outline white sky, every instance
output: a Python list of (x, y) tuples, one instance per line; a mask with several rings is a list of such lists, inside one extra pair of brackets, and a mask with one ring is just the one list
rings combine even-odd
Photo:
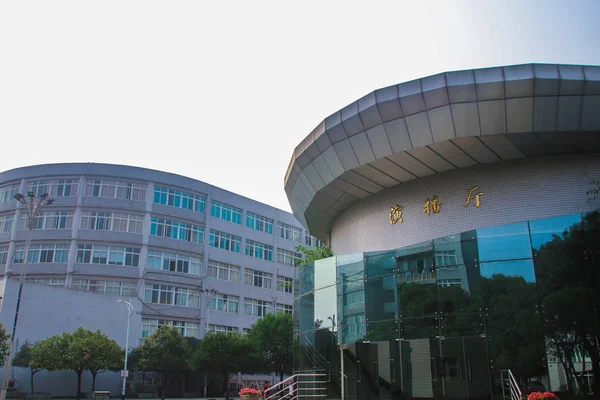
[(192, 177), (289, 211), (282, 180), (294, 148), (323, 118), (374, 89), (444, 71), (530, 62), (600, 64), (600, 1), (471, 1), (425, 2), (275, 1), (29, 1), (7, 0), (0, 3), (0, 133), (3, 147), (0, 171), (26, 165), (57, 162), (105, 162), (148, 167)]

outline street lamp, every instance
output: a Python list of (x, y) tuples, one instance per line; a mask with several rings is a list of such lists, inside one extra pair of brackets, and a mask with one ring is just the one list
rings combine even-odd
[(206, 312), (205, 319), (205, 334), (208, 332), (210, 319), (210, 303), (212, 299), (218, 292), (218, 290), (214, 289), (206, 289), (202, 290), (201, 288), (201, 293), (202, 293), (205, 299)]
[(130, 319), (133, 314), (134, 310), (134, 306), (130, 303), (121, 299), (116, 302), (122, 303), (126, 305), (128, 309), (127, 327), (126, 331), (125, 354), (124, 365), (124, 369), (122, 373), (123, 382), (122, 383), (122, 387), (121, 400), (125, 400), (126, 384), (127, 377), (128, 373), (127, 369), (128, 355), (129, 330), (130, 328)]
[(27, 196), (17, 193), (14, 197), (17, 201), (21, 203), (27, 214), (27, 236), (19, 279), (19, 288), (14, 320), (11, 338), (11, 342), (8, 356), (6, 360), (2, 385), (0, 392), (0, 400), (5, 400), (7, 392), (10, 376), (10, 372), (12, 361), (14, 357), (16, 340), (16, 333), (17, 327), (23, 288), (27, 271), (28, 253), (31, 241), (32, 231), (34, 227), (36, 217), (39, 215), (41, 209), (46, 206), (51, 205), (55, 199), (48, 199), (47, 192), (38, 197), (32, 191), (28, 191)]
[[(203, 289), (200, 286), (200, 291), (204, 298), (206, 310), (205, 321), (205, 328), (204, 332), (205, 336), (208, 332), (210, 323), (210, 303), (212, 299), (218, 292), (216, 289)], [(208, 396), (207, 395), (208, 378), (207, 377), (208, 371), (205, 371), (204, 376), (204, 397)]]

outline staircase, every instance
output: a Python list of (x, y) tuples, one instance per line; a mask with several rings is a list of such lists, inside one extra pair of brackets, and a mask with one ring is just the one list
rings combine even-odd
[[(319, 351), (306, 337), (305, 342), (302, 346), (303, 359), (304, 361), (301, 366), (302, 369), (293, 371), (297, 374), (322, 374), (326, 375), (325, 384), (327, 389), (325, 392), (327, 399), (341, 399), (341, 381), (339, 367), (339, 351), (337, 346), (327, 348), (323, 348)], [(322, 354), (327, 354), (327, 358)]]
[(266, 400), (288, 400), (311, 399), (327, 399), (327, 390), (328, 374), (304, 373), (300, 374), (296, 374), (268, 388), (264, 394)]
[(314, 346), (305, 344), (303, 346), (303, 350), (304, 356), (312, 368), (310, 369), (317, 370), (328, 370), (328, 363), (327, 359), (314, 348)]
[(501, 383), (502, 389), (502, 396), (503, 400), (520, 400), (522, 393), (510, 369), (500, 370)]
[[(301, 366), (302, 370), (295, 370), (296, 382), (300, 382), (297, 390), (293, 390), (298, 397), (282, 397), (282, 399), (311, 398), (341, 399), (341, 376), (340, 353), (338, 347), (321, 348), (320, 352), (307, 338), (301, 347), (303, 362)], [(399, 398), (401, 394), (398, 386), (387, 381), (379, 375), (379, 369), (377, 365), (377, 359), (371, 359), (367, 357), (361, 361), (361, 355), (369, 349), (353, 347), (343, 349), (344, 375), (344, 400), (374, 399), (383, 400), (393, 400)], [(291, 381), (285, 380), (282, 387), (289, 387)], [(268, 392), (275, 394), (283, 390), (272, 390)], [(319, 377), (318, 382), (308, 377)], [(366, 343), (359, 346), (370, 346)], [(272, 397), (276, 400), (280, 397)], [(323, 354), (328, 354), (325, 358)]]
[(357, 360), (355, 355), (347, 349), (344, 352), (344, 371), (346, 384), (345, 391), (345, 400), (371, 399), (388, 400), (399, 398), (392, 393), (390, 384), (377, 375), (359, 360)]

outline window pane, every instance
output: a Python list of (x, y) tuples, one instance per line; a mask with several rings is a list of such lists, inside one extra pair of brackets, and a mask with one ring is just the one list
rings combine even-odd
[(477, 230), (477, 235), (479, 258), (481, 262), (488, 261), (495, 261), (530, 258), (532, 257), (531, 250), (531, 246), (527, 222), (480, 229)]

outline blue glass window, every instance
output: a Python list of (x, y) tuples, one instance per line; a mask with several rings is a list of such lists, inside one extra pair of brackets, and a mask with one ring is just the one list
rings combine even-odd
[(480, 262), (531, 258), (531, 244), (527, 222), (519, 222), (519, 223), (480, 229), (477, 230), (478, 251)]
[(533, 263), (532, 259), (523, 259), (519, 260), (515, 260), (496, 262), (492, 262), (482, 263), (480, 266), (480, 277), (492, 278), (496, 275), (501, 275), (505, 277), (516, 277), (524, 279), (525, 282), (532, 283), (536, 281)]
[(204, 213), (206, 201), (204, 197), (202, 196), (176, 190), (159, 187), (155, 187), (154, 192), (154, 203), (190, 210), (200, 213)]
[(540, 247), (545, 244), (553, 241), (555, 236), (559, 238), (563, 238), (563, 234), (569, 232), (571, 228), (578, 225), (581, 226), (581, 214), (573, 214), (532, 221), (529, 222), (529, 224), (531, 235), (531, 241), (533, 249), (539, 250)]
[(241, 224), (242, 210), (238, 208), (213, 200), (211, 206), (211, 216), (221, 219), (238, 224)]

